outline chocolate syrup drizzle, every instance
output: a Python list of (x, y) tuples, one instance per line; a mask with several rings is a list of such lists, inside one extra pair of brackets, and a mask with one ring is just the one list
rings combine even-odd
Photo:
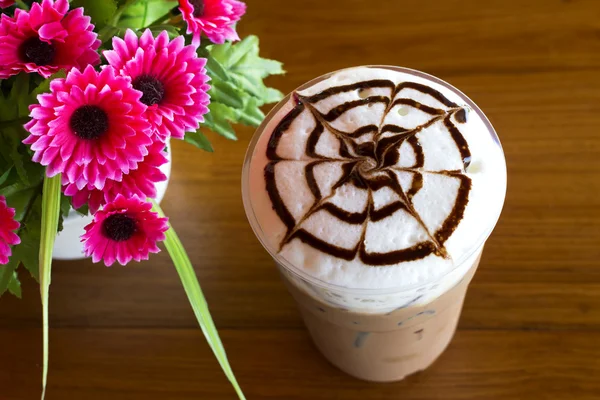
[[(432, 254), (442, 257), (448, 257), (444, 244), (462, 220), (471, 188), (471, 180), (464, 174), (472, 157), (468, 145), (455, 123), (466, 123), (467, 112), (433, 88), (413, 82), (404, 82), (397, 85), (391, 81), (377, 79), (329, 88), (317, 94), (307, 97), (294, 93), (296, 105), (277, 125), (269, 140), (266, 153), (269, 161), (264, 170), (266, 188), (274, 210), (288, 230), (280, 244), (280, 249), (294, 239), (298, 239), (310, 246), (332, 256), (349, 261), (358, 256), (363, 263), (374, 266), (382, 266), (420, 259)], [(278, 143), (296, 118), (307, 109), (313, 115), (316, 125), (310, 134), (306, 144), (305, 153), (312, 160), (304, 168), (307, 185), (315, 199), (307, 213), (299, 220), (295, 219), (285, 204), (277, 188), (275, 176), (275, 166), (282, 161), (295, 161), (282, 158), (277, 153)], [(383, 253), (367, 252), (365, 244), (366, 227), (369, 222), (377, 222), (389, 217), (399, 210), (404, 210), (417, 220), (430, 239), (407, 248)], [(438, 230), (430, 232), (413, 206), (412, 199), (423, 187), (423, 173), (439, 174), (458, 180), (460, 184), (453, 208)], [(423, 170), (425, 158), (417, 134), (436, 123), (442, 123), (455, 143), (463, 160), (464, 168), (460, 170), (428, 171)], [(302, 223), (318, 211), (324, 211), (336, 218), (349, 224), (362, 225), (362, 235), (355, 247), (350, 249), (340, 247), (316, 237), (301, 227)], [(379, 126), (373, 125), (362, 126), (353, 132), (341, 132), (330, 124), (350, 109), (376, 103), (384, 104), (386, 108)], [(338, 188), (349, 183), (368, 192), (367, 204), (363, 212), (349, 212), (329, 202)], [(388, 113), (397, 105), (415, 108), (432, 116), (427, 122), (411, 130), (396, 125), (383, 124)], [(336, 94), (374, 88), (388, 88), (391, 96), (372, 96), (343, 103), (324, 113), (317, 110), (314, 104)], [(342, 162), (342, 175), (333, 186), (331, 194), (324, 197), (315, 179), (314, 170), (319, 164), (333, 161)], [(339, 158), (327, 157), (316, 153), (316, 146), (325, 129), (334, 134), (340, 143)], [(375, 210), (372, 193), (387, 186), (398, 195), (400, 200)], [(441, 109), (420, 103), (413, 99), (397, 97), (404, 89), (416, 90), (435, 99), (448, 109)], [(400, 146), (404, 143), (411, 145), (417, 162), (410, 168), (397, 167)], [(405, 192), (393, 170), (410, 173), (413, 177), (410, 189)], [(374, 134), (374, 141), (357, 144), (357, 139), (366, 134)]]

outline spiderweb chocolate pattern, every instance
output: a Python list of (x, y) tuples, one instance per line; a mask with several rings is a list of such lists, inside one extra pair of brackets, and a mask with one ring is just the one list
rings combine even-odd
[[(311, 96), (294, 93), (295, 106), (276, 126), (269, 139), (267, 150), (268, 161), (264, 171), (266, 188), (274, 210), (287, 229), (280, 243), (280, 250), (290, 241), (297, 239), (326, 254), (349, 261), (358, 257), (367, 265), (382, 266), (420, 259), (432, 254), (445, 258), (449, 257), (444, 245), (461, 221), (467, 204), (471, 187), (471, 179), (464, 174), (471, 158), (469, 146), (457, 126), (466, 122), (467, 114), (465, 110), (431, 87), (412, 82), (395, 83), (389, 80), (376, 79), (330, 88)], [(409, 247), (383, 252), (368, 251), (365, 240), (368, 225), (391, 217), (398, 212), (406, 212), (424, 230), (427, 238)], [(453, 206), (437, 229), (428, 229), (412, 201), (422, 188), (425, 174), (434, 174), (439, 177), (459, 181)], [(300, 218), (294, 217), (278, 190), (275, 169), (282, 162), (302, 163), (305, 182), (314, 198), (314, 202)], [(316, 236), (303, 228), (303, 223), (317, 212), (327, 212), (333, 217), (347, 224), (360, 226), (362, 234), (353, 248), (344, 248)], [(455, 145), (462, 160), (460, 169), (425, 169), (425, 153), (418, 137), (434, 126)], [(308, 136), (302, 160), (278, 155), (278, 146), (296, 119), (305, 113), (310, 113), (316, 125)], [(375, 104), (385, 108), (378, 124), (366, 124), (349, 133), (336, 128), (336, 121), (347, 113), (359, 107), (373, 107)], [(346, 210), (330, 201), (343, 185), (351, 185), (367, 194), (366, 206), (359, 212)], [(337, 163), (341, 165), (342, 175), (332, 185), (329, 193), (323, 194), (315, 176), (315, 169), (324, 163)], [(416, 111), (425, 116), (419, 125), (407, 127), (386, 122), (388, 114), (401, 110)], [(319, 109), (319, 103), (334, 96), (357, 90), (360, 98), (344, 102), (325, 111)], [(339, 145), (336, 156), (324, 155), (317, 150), (318, 143), (325, 134), (334, 136)], [(373, 194), (385, 187), (398, 195), (396, 200), (379, 208), (375, 207)], [(414, 160), (410, 166), (399, 164), (402, 145), (411, 147)], [(407, 95), (416, 92), (433, 101), (435, 106), (417, 101)], [(398, 173), (408, 174), (412, 177), (409, 188), (401, 184)], [(372, 95), (359, 95), (373, 90), (378, 93)]]

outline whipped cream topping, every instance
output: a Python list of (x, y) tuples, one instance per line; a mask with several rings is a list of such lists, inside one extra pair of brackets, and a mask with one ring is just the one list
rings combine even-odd
[(263, 242), (271, 253), (311, 276), (327, 283), (349, 288), (378, 289), (412, 286), (436, 281), (449, 274), (478, 248), (495, 224), (503, 203), (506, 186), (506, 170), (503, 154), (495, 135), (467, 98), (454, 89), (420, 76), (381, 68), (360, 67), (340, 71), (304, 90), (294, 92), (269, 120), (251, 155), (249, 178), (250, 206), (258, 223)]

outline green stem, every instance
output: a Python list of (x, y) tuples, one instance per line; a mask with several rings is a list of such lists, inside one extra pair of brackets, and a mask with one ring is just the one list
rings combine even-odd
[(43, 185), (42, 202), (41, 232), (39, 262), (40, 290), (43, 313), (43, 363), (42, 392), (41, 399), (44, 400), (47, 384), (49, 344), (49, 320), (48, 309), (49, 289), (51, 277), (52, 254), (57, 231), (60, 212), (61, 184), (61, 175), (59, 174), (51, 178), (45, 176)]
[[(245, 397), (235, 377), (227, 359), (226, 354), (211, 316), (204, 296), (192, 265), (186, 252), (180, 240), (170, 224), (166, 234), (165, 247), (170, 255), (181, 280), (195, 315), (202, 330), (225, 374), (233, 386), (240, 400), (245, 400)], [(153, 210), (163, 217), (164, 213), (156, 201), (152, 200), (153, 206)]]

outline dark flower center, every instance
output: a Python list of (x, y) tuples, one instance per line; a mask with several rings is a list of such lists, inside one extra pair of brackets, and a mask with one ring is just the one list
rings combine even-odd
[(194, 9), (193, 15), (197, 18), (201, 18), (204, 14), (205, 7), (204, 2), (204, 0), (190, 0), (190, 2)]
[(137, 225), (134, 219), (125, 214), (113, 214), (104, 221), (103, 226), (104, 235), (113, 241), (120, 242), (129, 240), (137, 231)]
[(93, 140), (99, 138), (108, 131), (109, 122), (108, 117), (105, 111), (98, 107), (93, 105), (84, 105), (75, 110), (70, 119), (70, 129), (80, 138), (86, 140)]
[(20, 47), (21, 58), (26, 62), (31, 62), (39, 66), (49, 65), (54, 59), (56, 51), (53, 45), (43, 41), (36, 37), (31, 37), (23, 42)]
[(164, 85), (156, 78), (152, 76), (148, 75), (141, 75), (133, 81), (133, 88), (142, 92), (141, 102), (148, 106), (160, 103), (163, 99), (165, 94)]

